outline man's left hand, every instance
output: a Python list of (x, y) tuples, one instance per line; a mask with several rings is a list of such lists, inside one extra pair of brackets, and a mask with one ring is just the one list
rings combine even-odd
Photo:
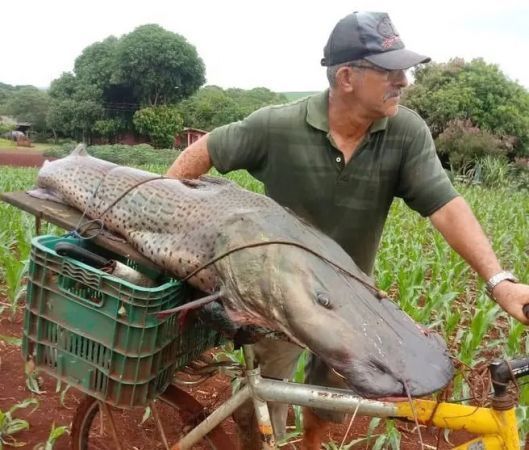
[(495, 300), (506, 312), (524, 324), (529, 325), (529, 318), (524, 315), (523, 311), (523, 307), (529, 303), (529, 285), (517, 283), (513, 283), (509, 281), (503, 281), (496, 286), (493, 290), (492, 293)]

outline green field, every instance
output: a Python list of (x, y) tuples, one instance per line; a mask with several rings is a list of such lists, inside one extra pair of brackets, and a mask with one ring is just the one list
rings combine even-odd
[(21, 151), (25, 150), (32, 151), (43, 151), (48, 149), (54, 145), (52, 144), (32, 143), (32, 147), (28, 148), (24, 147), (17, 147), (16, 142), (8, 139), (0, 138), (0, 149), (13, 149), (13, 150), (17, 149)]
[[(409, 210), (402, 201), (394, 201), (376, 264), (376, 279), (379, 287), (389, 293), (412, 318), (437, 330), (446, 338), (453, 357), (468, 366), (480, 364), (492, 356), (514, 356), (526, 354), (529, 348), (529, 337), (523, 325), (508, 317), (485, 293), (483, 284), (458, 255), (450, 249), (439, 234), (434, 231), (428, 220)], [(513, 269), (522, 280), (529, 280), (527, 211), (529, 211), (529, 195), (504, 188), (492, 190), (474, 186), (458, 185), (457, 187), (471, 205), (491, 239), (494, 247), (504, 266)], [(29, 250), (28, 243), (33, 232), (33, 218), (5, 204), (0, 203), (0, 287), (7, 295), (8, 300), (15, 303)], [(36, 169), (3, 169), (0, 185), (0, 192), (29, 188), (34, 184)], [(243, 186), (253, 190), (262, 191), (262, 186), (243, 171), (230, 176)], [(453, 398), (466, 398), (472, 395), (461, 374), (455, 377)], [(527, 385), (522, 387), (521, 404), (529, 406), (529, 390)], [(527, 407), (518, 407), (520, 417), (525, 417), (525, 426), (529, 428)], [(149, 166), (149, 170), (163, 172), (166, 168)]]

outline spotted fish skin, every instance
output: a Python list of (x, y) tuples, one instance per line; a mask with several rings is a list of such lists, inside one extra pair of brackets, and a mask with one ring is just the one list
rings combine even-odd
[[(251, 209), (281, 208), (268, 198), (258, 194), (250, 196), (231, 182), (221, 179), (205, 177), (201, 179), (181, 181), (165, 178), (160, 180), (157, 175), (140, 170), (121, 166), (89, 156), (82, 147), (78, 148), (67, 157), (47, 164), (39, 172), (37, 186), (52, 192), (62, 201), (86, 213), (89, 218), (102, 218), (107, 229), (124, 237), (138, 251), (171, 274), (183, 278), (215, 256), (215, 244), (219, 236), (219, 225), (223, 215), (242, 214)], [(191, 284), (204, 291), (212, 292), (219, 286), (213, 267), (205, 269), (190, 280)], [(116, 199), (127, 191), (128, 193), (112, 207)], [(148, 183), (138, 184), (151, 179)]]
[[(188, 180), (162, 179), (154, 174), (114, 164), (91, 157), (80, 146), (67, 157), (44, 165), (38, 175), (38, 187), (66, 203), (85, 212), (88, 217), (102, 219), (107, 229), (121, 235), (138, 251), (175, 277), (184, 278), (216, 257), (236, 248), (251, 247), (228, 254), (190, 278), (188, 282), (201, 290), (211, 293), (221, 289), (224, 294), (222, 303), (234, 323), (257, 325), (280, 331), (323, 358), (327, 364), (343, 375), (350, 387), (361, 395), (372, 397), (405, 395), (407, 390), (413, 395), (423, 395), (442, 388), (451, 379), (453, 370), (444, 342), (434, 333), (426, 334), (390, 300), (377, 298), (363, 283), (373, 284), (339, 245), (268, 197), (247, 191), (226, 180), (210, 177)], [(345, 270), (341, 271), (317, 255), (323, 256)], [(278, 243), (273, 241), (292, 242), (309, 249)], [(271, 243), (263, 246), (251, 246), (257, 243)]]

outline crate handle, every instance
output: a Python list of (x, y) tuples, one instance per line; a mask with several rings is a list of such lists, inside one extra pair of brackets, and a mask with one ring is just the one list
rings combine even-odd
[(60, 290), (68, 296), (72, 296), (76, 299), (94, 306), (97, 307), (102, 307), (104, 304), (104, 293), (93, 288), (83, 280), (81, 276), (70, 274), (67, 276), (63, 274), (59, 274), (58, 285)]

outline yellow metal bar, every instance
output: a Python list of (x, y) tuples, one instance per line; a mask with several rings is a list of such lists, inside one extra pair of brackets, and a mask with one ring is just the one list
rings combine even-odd
[(504, 411), (497, 411), (490, 408), (476, 407), (443, 402), (439, 403), (434, 401), (417, 399), (413, 401), (413, 406), (408, 402), (394, 403), (397, 407), (397, 416), (411, 420), (415, 420), (415, 413), (419, 422), (433, 425), (442, 428), (454, 430), (464, 430), (480, 436), (495, 435), (503, 440), (503, 446), (498, 448), (509, 450), (519, 450), (519, 441), (516, 416), (514, 408)]
[[(486, 436), (486, 437), (474, 439), (473, 440), (459, 446), (453, 448), (453, 450), (472, 450), (476, 449), (489, 450), (511, 450), (511, 447), (507, 447), (503, 444), (503, 440), (498, 436)], [(519, 448), (515, 449), (519, 450)]]

